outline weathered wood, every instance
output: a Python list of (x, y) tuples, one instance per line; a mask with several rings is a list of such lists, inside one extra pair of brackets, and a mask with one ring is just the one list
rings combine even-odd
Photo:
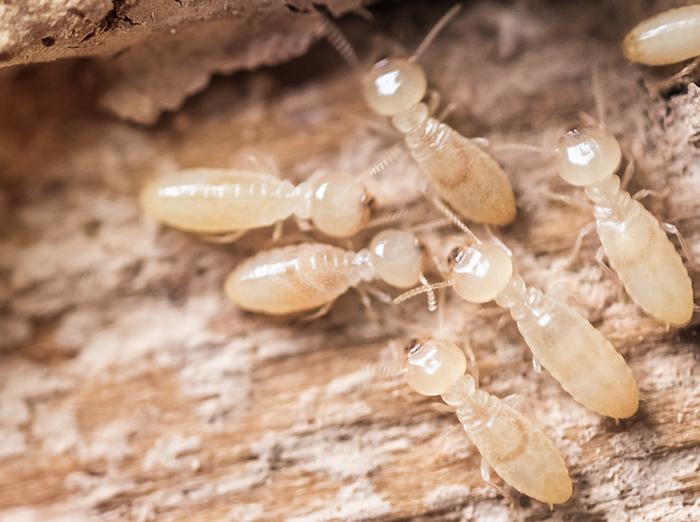
[[(0, 343), (0, 520), (284, 520), (697, 520), (700, 516), (700, 393), (697, 318), (685, 329), (668, 332), (636, 309), (593, 259), (597, 243), (588, 237), (578, 260), (568, 269), (565, 261), (579, 228), (590, 219), (590, 212), (547, 199), (548, 190), (582, 199), (583, 194), (557, 180), (550, 165), (535, 157), (502, 155), (519, 203), (518, 221), (502, 232), (526, 281), (573, 303), (609, 336), (634, 370), (643, 400), (639, 414), (619, 425), (581, 409), (546, 373), (536, 374), (514, 325), (449, 296), (443, 308), (445, 333), (461, 340), (468, 336), (479, 359), (483, 387), (501, 396), (520, 392), (532, 402), (536, 416), (562, 452), (576, 483), (572, 502), (555, 510), (520, 497), (510, 502), (480, 480), (478, 455), (458, 430), (455, 415), (439, 412), (396, 378), (375, 377), (368, 368), (392, 339), (403, 339), (399, 319), (429, 330), (437, 325), (420, 298), (397, 310), (375, 304), (382, 323), (368, 318), (354, 293), (341, 298), (328, 316), (312, 323), (241, 314), (225, 301), (220, 286), (231, 267), (269, 241), (269, 230), (250, 234), (232, 246), (209, 245), (193, 237), (157, 226), (140, 213), (135, 195), (145, 178), (164, 165), (226, 167), (251, 147), (275, 155), (284, 175), (298, 182), (321, 165), (360, 172), (394, 142), (372, 129), (353, 77), (325, 45), (303, 58), (276, 68), (218, 79), (202, 94), (152, 129), (140, 128), (102, 117), (93, 109), (96, 93), (76, 80), (90, 75), (92, 64), (65, 62), (5, 73), (0, 80)], [(599, 61), (608, 123), (638, 165), (632, 188), (671, 188), (668, 199), (645, 201), (661, 218), (677, 223), (700, 259), (699, 165), (700, 89), (695, 86), (661, 97), (647, 87), (678, 69), (655, 71), (626, 65), (618, 45), (627, 27), (671, 2), (530, 2), (525, 5), (485, 1), (470, 4), (423, 57), (429, 77), (445, 99), (459, 104), (449, 123), (469, 135), (482, 135), (494, 141), (546, 143), (576, 121), (578, 111), (594, 112), (590, 66)], [(372, 23), (358, 18), (343, 21), (344, 28), (365, 54), (397, 44), (410, 48), (449, 4), (428, 2), (380, 6)], [(394, 207), (418, 197), (417, 173), (407, 158), (372, 183), (379, 206)], [(460, 237), (453, 231), (423, 234), (429, 248), (441, 257)], [(354, 242), (361, 248), (369, 234)]]

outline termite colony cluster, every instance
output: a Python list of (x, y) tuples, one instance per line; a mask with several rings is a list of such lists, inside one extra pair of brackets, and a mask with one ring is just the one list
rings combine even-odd
[[(404, 138), (405, 145), (427, 182), (426, 197), (445, 217), (442, 222), (457, 226), (464, 234), (463, 245), (453, 250), (445, 262), (436, 261), (445, 281), (430, 284), (424, 274), (424, 253), (414, 229), (404, 223), (403, 229), (386, 229), (375, 235), (368, 247), (355, 252), (325, 243), (301, 243), (265, 250), (239, 264), (226, 279), (223, 291), (239, 308), (261, 314), (278, 315), (326, 309), (349, 288), (364, 288), (374, 278), (406, 292), (393, 299), (393, 305), (426, 292), (431, 310), (436, 307), (435, 291), (449, 286), (467, 303), (495, 302), (509, 312), (534, 357), (574, 399), (593, 412), (616, 419), (630, 418), (638, 410), (638, 390), (632, 371), (610, 341), (577, 311), (529, 286), (515, 270), (510, 251), (487, 227), (509, 225), (516, 217), (515, 199), (508, 177), (491, 153), (500, 149), (484, 140), (468, 139), (432, 115), (434, 108), (423, 102), (427, 97), (427, 79), (418, 59), (439, 31), (458, 11), (457, 5), (440, 20), (411, 57), (383, 59), (362, 73), (362, 94), (373, 112), (387, 117)], [(156, 178), (142, 190), (141, 201), (146, 212), (164, 224), (218, 241), (232, 241), (250, 229), (274, 225), (292, 216), (330, 237), (349, 238), (372, 223), (364, 181), (392, 162), (388, 158), (358, 175), (341, 172), (320, 171), (296, 186), (260, 169), (198, 169), (177, 171)], [(568, 183), (582, 187), (590, 198), (603, 253), (633, 302), (666, 326), (682, 326), (690, 320), (694, 309), (692, 285), (684, 262), (665, 232), (679, 234), (671, 225), (663, 225), (625, 190), (616, 172), (624, 156), (617, 140), (601, 122), (591, 120), (562, 136), (556, 149), (511, 145), (517, 150), (542, 154), (556, 163), (558, 174)], [(424, 396), (438, 396), (455, 411), (469, 439), (502, 480), (520, 492), (548, 504), (566, 503), (573, 491), (566, 464), (547, 435), (507, 399), (502, 400), (478, 388), (473, 358), (455, 343), (436, 335), (411, 341), (401, 355), (408, 385)], [(700, 55), (700, 5), (666, 11), (638, 25), (625, 38), (622, 49), (629, 60), (648, 65), (677, 63)], [(335, 46), (353, 67), (360, 67), (355, 53), (331, 21), (323, 17)], [(488, 237), (479, 238), (461, 219), (484, 225)]]

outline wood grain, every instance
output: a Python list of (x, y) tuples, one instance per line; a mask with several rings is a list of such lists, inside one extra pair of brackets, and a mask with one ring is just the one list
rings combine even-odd
[[(587, 238), (579, 258), (570, 266), (565, 263), (579, 228), (590, 219), (590, 211), (552, 201), (550, 191), (582, 200), (583, 194), (557, 181), (551, 166), (537, 157), (499, 156), (514, 185), (520, 213), (515, 224), (498, 233), (511, 246), (525, 280), (580, 308), (614, 343), (635, 371), (643, 401), (638, 415), (619, 424), (584, 411), (545, 373), (534, 373), (527, 350), (513, 325), (486, 306), (482, 313), (449, 295), (442, 307), (442, 334), (472, 345), (479, 360), (482, 386), (497, 395), (524, 394), (565, 458), (576, 484), (572, 501), (554, 509), (515, 495), (505, 498), (480, 480), (478, 455), (459, 431), (453, 414), (441, 412), (394, 377), (375, 376), (372, 367), (391, 341), (402, 342), (413, 333), (402, 325), (435, 332), (438, 322), (419, 298), (397, 309), (374, 304), (379, 320), (367, 315), (354, 292), (342, 297), (328, 316), (311, 323), (293, 319), (270, 319), (239, 312), (225, 301), (220, 287), (231, 267), (269, 242), (270, 230), (252, 233), (230, 246), (212, 245), (153, 223), (137, 208), (136, 191), (151, 174), (166, 166), (233, 166), (250, 150), (274, 155), (284, 176), (299, 181), (321, 166), (361, 172), (397, 139), (377, 127), (357, 94), (357, 82), (326, 45), (319, 45), (304, 57), (284, 65), (218, 79), (176, 113), (147, 129), (116, 121), (93, 110), (100, 91), (91, 62), (63, 62), (4, 72), (0, 85), (0, 520), (600, 520), (700, 520), (700, 359), (697, 317), (685, 328), (668, 332), (634, 308), (616, 283), (595, 265), (596, 240)], [(700, 154), (695, 145), (700, 128), (700, 88), (694, 85), (659, 94), (652, 86), (677, 69), (650, 70), (626, 64), (618, 47), (624, 32), (642, 17), (669, 6), (671, 2), (483, 2), (471, 2), (423, 57), (428, 76), (446, 100), (459, 104), (448, 122), (466, 134), (503, 142), (547, 143), (577, 121), (578, 111), (596, 112), (591, 85), (591, 65), (599, 64), (608, 123), (638, 167), (631, 189), (671, 187), (668, 199), (644, 201), (663, 219), (677, 223), (700, 259)], [(350, 16), (341, 25), (366, 58), (400, 46), (410, 50), (449, 4), (444, 2), (403, 2), (378, 5), (372, 21)], [(398, 208), (418, 198), (418, 173), (406, 158), (371, 184), (380, 208)], [(423, 233), (427, 248), (441, 258), (460, 238), (455, 231)], [(361, 248), (372, 235), (366, 232), (352, 246)], [(289, 222), (285, 240), (293, 241), (297, 232)]]

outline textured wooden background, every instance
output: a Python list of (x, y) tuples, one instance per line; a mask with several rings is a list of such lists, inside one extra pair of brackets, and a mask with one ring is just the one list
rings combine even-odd
[[(584, 196), (556, 179), (551, 167), (537, 157), (501, 156), (515, 187), (519, 208), (518, 222), (499, 233), (512, 248), (525, 279), (576, 306), (610, 337), (635, 371), (643, 401), (638, 415), (619, 424), (584, 411), (545, 373), (534, 373), (529, 354), (513, 325), (447, 295), (443, 333), (461, 341), (469, 337), (480, 363), (483, 387), (496, 394), (522, 393), (532, 402), (536, 416), (560, 448), (576, 484), (573, 499), (555, 510), (524, 498), (505, 499), (480, 480), (478, 455), (458, 430), (454, 415), (440, 412), (396, 378), (375, 376), (365, 366), (377, 361), (390, 341), (406, 338), (396, 323), (406, 320), (429, 332), (437, 323), (420, 298), (397, 310), (377, 305), (380, 321), (368, 318), (354, 292), (341, 299), (327, 317), (312, 323), (246, 315), (227, 304), (220, 284), (233, 265), (269, 240), (269, 231), (251, 234), (232, 246), (216, 246), (159, 226), (141, 214), (135, 196), (144, 179), (165, 166), (228, 166), (251, 150), (274, 155), (284, 176), (300, 181), (321, 165), (359, 172), (391, 146), (395, 138), (380, 131), (357, 95), (357, 82), (327, 45), (319, 44), (304, 57), (284, 65), (215, 79), (207, 89), (153, 127), (132, 126), (95, 111), (101, 80), (90, 62), (68, 61), (0, 72), (0, 520), (442, 520), (699, 520), (700, 516), (700, 371), (697, 317), (684, 329), (668, 332), (631, 305), (615, 281), (603, 274), (592, 259), (598, 244), (589, 237), (576, 264), (565, 266), (578, 229), (590, 220), (590, 211), (554, 202), (549, 193)], [(595, 112), (591, 83), (592, 64), (599, 66), (607, 122), (639, 167), (631, 189), (670, 187), (668, 199), (646, 201), (659, 217), (679, 225), (700, 259), (700, 152), (700, 90), (695, 84), (658, 95), (652, 85), (678, 68), (651, 71), (624, 63), (618, 41), (637, 20), (673, 3), (668, 1), (518, 2), (472, 1), (423, 58), (432, 85), (458, 106), (448, 122), (467, 135), (544, 144), (577, 121), (579, 111)], [(413, 46), (450, 3), (406, 1), (375, 6), (373, 21), (350, 15), (340, 23), (364, 58)], [(371, 186), (380, 206), (393, 209), (417, 197), (417, 173), (406, 158)], [(422, 235), (430, 251), (442, 256), (460, 236), (450, 230)], [(371, 235), (354, 240), (360, 249)]]

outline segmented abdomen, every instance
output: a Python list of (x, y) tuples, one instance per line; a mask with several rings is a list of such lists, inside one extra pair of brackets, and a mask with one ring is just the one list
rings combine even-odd
[(538, 290), (528, 289), (525, 305), (513, 309), (514, 313), (520, 314), (516, 319), (519, 330), (535, 357), (573, 398), (592, 411), (615, 418), (625, 418), (634, 414), (638, 407), (638, 390), (633, 374), (624, 359), (607, 339), (583, 317), (571, 308), (547, 297)]
[(648, 65), (662, 65), (680, 62), (700, 55), (700, 5), (691, 5), (665, 11), (639, 24), (624, 38), (623, 47), (626, 57), (632, 61)]
[(235, 268), (225, 282), (225, 293), (233, 303), (246, 310), (276, 315), (291, 313), (313, 309), (328, 303), (347, 291), (352, 282), (351, 278), (350, 253), (338, 248), (321, 244), (300, 244), (262, 252), (244, 261)]
[(694, 298), (691, 280), (682, 259), (654, 216), (636, 201), (632, 200), (618, 216), (604, 208), (596, 207), (597, 229), (604, 250), (612, 267), (616, 272), (633, 301), (649, 314), (666, 323), (674, 325), (681, 325), (687, 323), (693, 314)]
[[(422, 171), (434, 185), (437, 191), (459, 214), (472, 221), (496, 225), (504, 225), (514, 221), (516, 210), (514, 196), (509, 180), (500, 166), (488, 153), (455, 131), (429, 117), (426, 123), (431, 131), (406, 137), (406, 141)], [(436, 135), (440, 138), (435, 144)]]
[(142, 190), (141, 201), (144, 208), (151, 216), (168, 225), (188, 231), (214, 234), (255, 228), (270, 225), (291, 215), (289, 196), (294, 187), (289, 183), (267, 174), (241, 170), (209, 169), (189, 169), (175, 172), (155, 179)]
[(458, 407), (457, 414), (464, 427), (466, 434), (489, 464), (504, 481), (517, 490), (542, 502), (552, 504), (565, 502), (571, 495), (572, 487), (567, 468), (559, 452), (545, 433), (519, 412), (496, 397), (477, 390), (474, 394), (472, 400), (467, 400), (463, 406)]

